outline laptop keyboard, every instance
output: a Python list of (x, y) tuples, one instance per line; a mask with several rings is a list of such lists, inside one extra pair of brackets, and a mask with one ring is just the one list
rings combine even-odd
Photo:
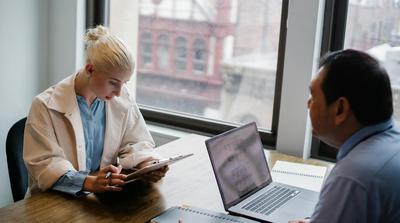
[(301, 192), (297, 190), (294, 190), (279, 186), (275, 185), (259, 196), (241, 208), (252, 212), (260, 213), (265, 215), (269, 215), (291, 199), (298, 195)]

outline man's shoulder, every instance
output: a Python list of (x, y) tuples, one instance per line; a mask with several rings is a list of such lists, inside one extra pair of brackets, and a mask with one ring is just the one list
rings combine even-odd
[(333, 182), (337, 181), (339, 179), (343, 181), (350, 181), (358, 184), (363, 187), (365, 187), (372, 178), (372, 171), (365, 171), (368, 169), (372, 169), (366, 165), (365, 164), (365, 163), (358, 159), (353, 160), (349, 159), (342, 159), (337, 163), (332, 171), (329, 176), (326, 183)]
[[(386, 141), (381, 139), (375, 139), (376, 143), (361, 143), (354, 148), (348, 155), (337, 163), (332, 173), (332, 177), (351, 180), (358, 183), (363, 186), (368, 187), (373, 181), (390, 180), (384, 173), (388, 171), (395, 171), (400, 172), (400, 138), (396, 137), (398, 139)], [(388, 170), (390, 163), (399, 163), (399, 165), (392, 165), (390, 170)], [(381, 140), (381, 143), (377, 143)]]

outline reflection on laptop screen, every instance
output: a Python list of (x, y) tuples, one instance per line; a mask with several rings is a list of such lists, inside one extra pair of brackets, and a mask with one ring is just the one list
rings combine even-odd
[(225, 204), (230, 204), (254, 189), (271, 180), (268, 167), (264, 155), (261, 142), (257, 131), (255, 123), (253, 123), (236, 129), (232, 131), (214, 138), (207, 142), (207, 146), (210, 157), (219, 186)]

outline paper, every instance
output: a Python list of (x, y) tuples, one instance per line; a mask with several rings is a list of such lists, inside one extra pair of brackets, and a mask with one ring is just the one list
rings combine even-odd
[(320, 192), (324, 179), (326, 172), (326, 167), (304, 164), (290, 162), (284, 161), (277, 161), (274, 166), (271, 172), (272, 177), (273, 181), (290, 185), (315, 191)]

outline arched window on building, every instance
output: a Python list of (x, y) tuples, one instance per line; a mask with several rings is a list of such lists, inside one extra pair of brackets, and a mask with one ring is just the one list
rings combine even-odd
[(152, 63), (152, 37), (151, 33), (147, 32), (143, 33), (142, 33), (140, 38), (141, 46), (141, 63), (143, 67), (151, 67)]
[(182, 71), (186, 70), (187, 60), (187, 42), (185, 38), (183, 37), (177, 37), (175, 41), (175, 66), (177, 70), (181, 70)]
[(206, 54), (205, 41), (201, 39), (197, 39), (194, 41), (193, 48), (193, 70), (195, 74), (201, 74), (205, 73), (206, 69)]
[(157, 62), (157, 64), (159, 69), (167, 69), (169, 65), (169, 39), (167, 35), (163, 34), (158, 37)]

